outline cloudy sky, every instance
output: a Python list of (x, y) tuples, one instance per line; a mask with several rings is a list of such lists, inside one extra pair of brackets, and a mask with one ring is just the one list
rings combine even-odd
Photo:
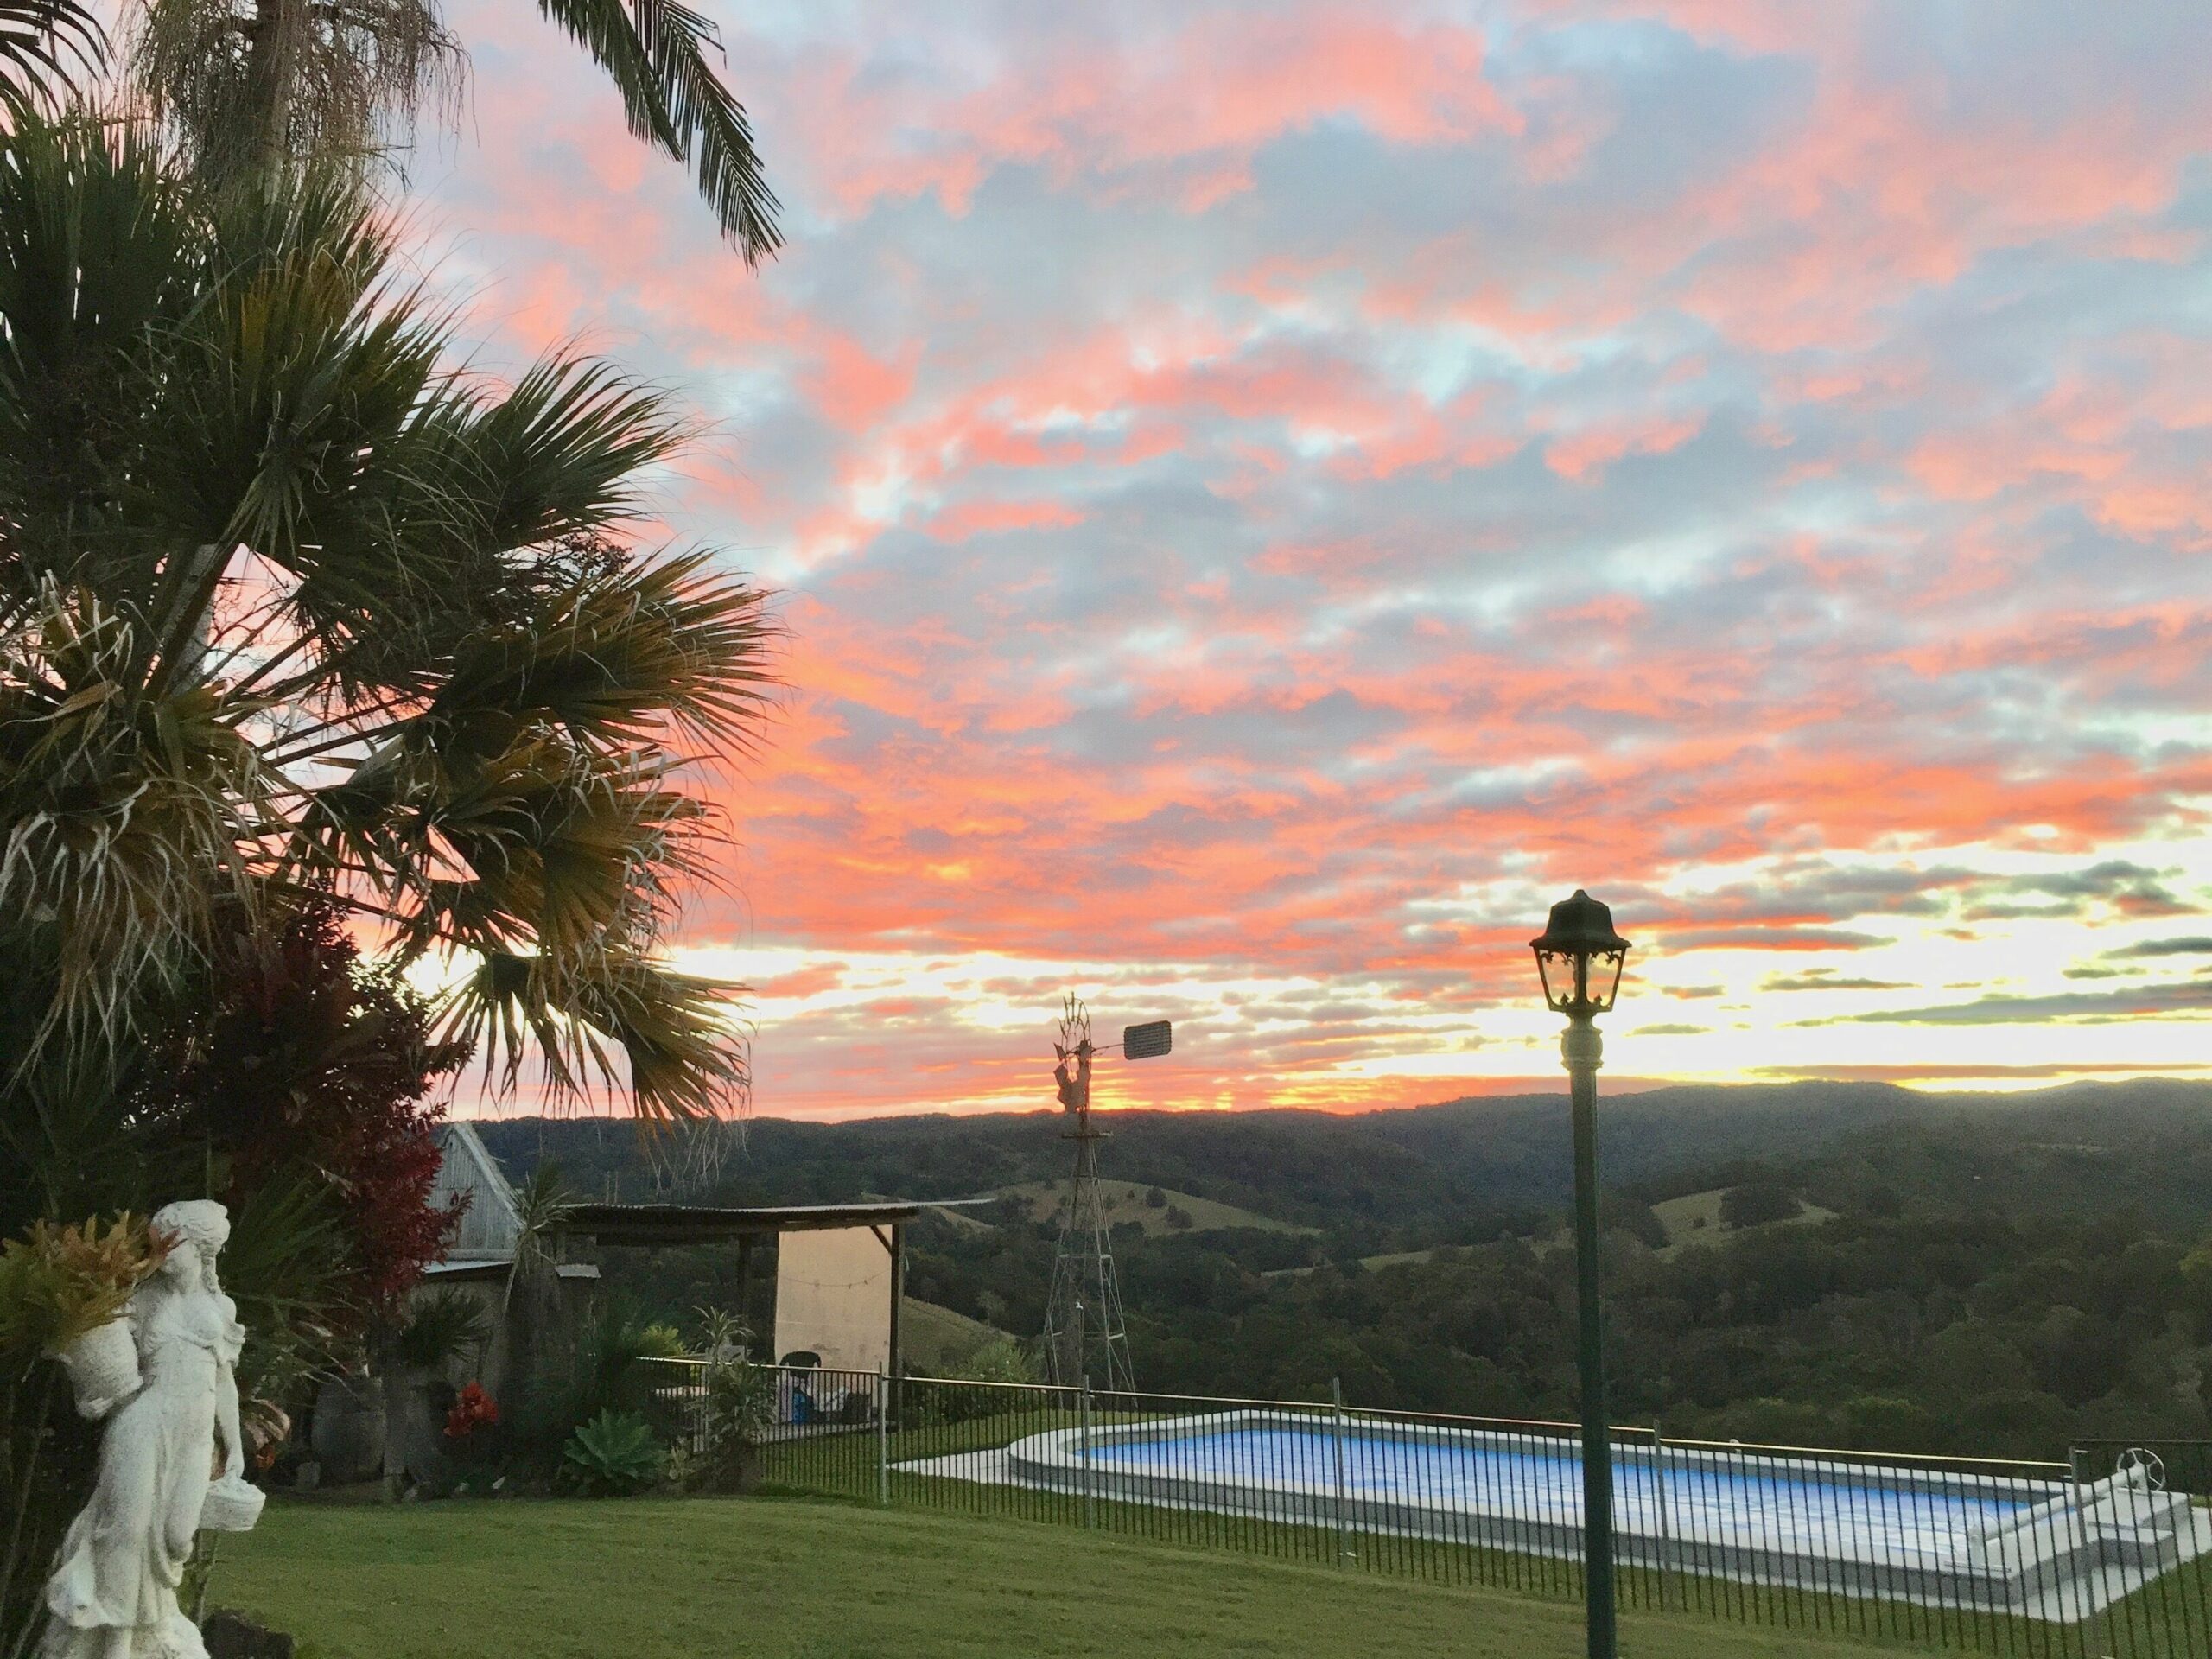
[(626, 138), (613, 94), (531, 8), (467, 0), (451, 16), (475, 57), (464, 130), (416, 157), (415, 224), (493, 365), (575, 336), (680, 389), (709, 427), (685, 466), (655, 486), (671, 535), (715, 545), (780, 591), (791, 690), (768, 752), (723, 786), (737, 833), (728, 893), (696, 906), (684, 954), (756, 984), (757, 1111), (775, 1116), (1046, 1103), (1051, 1020), (1063, 987), (1089, 995), (1103, 1025), (1173, 1015), (1178, 1054), (1114, 1078), (1112, 1098), (1195, 1107), (1400, 1104), (1559, 1079), (1525, 945), (1553, 899), (1586, 885), (1639, 946), (1609, 1037), (1611, 1084), (1821, 1075), (2004, 1088), (2212, 1060), (2212, 736), (2205, 650), (2212, 637), (2212, 115), (2202, 4), (1764, 3), (1764, 0), (1529, 0), (1516, 5), (711, 0), (787, 215), (791, 249), (756, 276), (716, 242), (682, 174)]

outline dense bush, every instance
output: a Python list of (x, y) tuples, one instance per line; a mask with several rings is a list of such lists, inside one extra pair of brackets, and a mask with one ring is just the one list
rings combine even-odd
[(435, 1096), (467, 1059), (467, 1049), (433, 1039), (429, 1005), (391, 969), (364, 964), (337, 905), (318, 893), (294, 910), (275, 932), (228, 929), (192, 994), (155, 1042), (137, 1109), (207, 1149), (223, 1177), (217, 1194), (238, 1207), (251, 1192), (306, 1174), (324, 1192), (342, 1238), (337, 1297), (363, 1321), (393, 1311), (449, 1242), (460, 1205), (435, 1209), (429, 1201), (441, 1161), (434, 1132), (444, 1109)]
[(1798, 1201), (1785, 1185), (1771, 1181), (1756, 1181), (1732, 1186), (1723, 1195), (1719, 1205), (1719, 1220), (1729, 1229), (1742, 1229), (1793, 1218), (1800, 1213)]
[(757, 1476), (760, 1445), (776, 1419), (776, 1374), (767, 1368), (740, 1358), (711, 1364), (707, 1369), (704, 1447), (692, 1478), (698, 1490), (728, 1494), (748, 1489)]

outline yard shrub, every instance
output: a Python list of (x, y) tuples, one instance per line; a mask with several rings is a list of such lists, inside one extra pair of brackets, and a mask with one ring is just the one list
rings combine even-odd
[(645, 1418), (638, 1413), (607, 1410), (575, 1429), (564, 1450), (563, 1473), (568, 1484), (585, 1497), (635, 1496), (660, 1484), (667, 1470), (667, 1453)]
[(706, 1446), (690, 1478), (697, 1490), (727, 1494), (748, 1490), (757, 1478), (760, 1445), (776, 1419), (776, 1386), (774, 1374), (766, 1368), (741, 1359), (713, 1364), (707, 1372)]

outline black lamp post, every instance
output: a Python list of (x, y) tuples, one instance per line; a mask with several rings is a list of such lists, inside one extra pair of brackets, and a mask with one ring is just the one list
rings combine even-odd
[(1531, 942), (1548, 1007), (1568, 1020), (1561, 1041), (1562, 1062), (1570, 1077), (1574, 1173), (1587, 1641), (1590, 1659), (1617, 1659), (1611, 1458), (1602, 1347), (1594, 1116), (1597, 1072), (1602, 1062), (1602, 1044), (1593, 1017), (1612, 1009), (1630, 943), (1616, 934), (1608, 907), (1579, 888), (1571, 898), (1553, 906), (1545, 934)]

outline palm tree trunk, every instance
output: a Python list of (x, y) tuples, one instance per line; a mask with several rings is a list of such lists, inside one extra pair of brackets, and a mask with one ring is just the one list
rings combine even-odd
[(282, 166), (289, 156), (289, 126), (294, 96), (296, 49), (304, 22), (298, 10), (305, 0), (257, 0), (249, 29), (251, 42), (247, 69), (247, 117), (252, 124), (251, 165), (256, 171), (271, 171)]

